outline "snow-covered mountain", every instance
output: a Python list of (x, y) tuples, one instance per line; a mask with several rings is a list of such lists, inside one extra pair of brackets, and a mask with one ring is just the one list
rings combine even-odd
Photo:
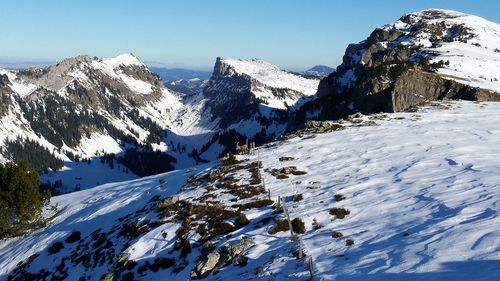
[[(0, 241), (0, 280), (62, 279), (73, 280), (218, 280), (310, 280), (309, 259), (314, 280), (499, 280), (499, 221), (496, 207), (500, 201), (500, 148), (498, 141), (500, 103), (479, 103), (457, 101), (428, 107), (416, 112), (356, 116), (349, 122), (342, 122), (343, 129), (330, 133), (296, 137), (260, 148), (258, 155), (239, 157), (249, 159), (237, 164), (224, 166), (216, 162), (133, 181), (109, 184), (53, 198), (44, 215), (50, 220), (47, 226), (24, 236)], [(292, 240), (278, 197), (285, 202), (296, 236)], [(299, 259), (299, 248), (304, 258)]]
[(226, 149), (233, 149), (236, 141), (243, 143), (247, 140), (263, 143), (274, 139), (286, 130), (288, 119), (288, 115), (296, 109), (307, 100), (312, 98), (316, 94), (319, 79), (309, 78), (289, 72), (267, 62), (257, 59), (248, 60), (236, 59), (217, 58), (212, 76), (205, 86), (202, 95), (204, 106), (203, 112), (207, 114), (208, 118), (217, 128), (216, 134), (212, 134), (212, 138), (210, 142), (202, 147), (201, 154), (207, 159), (213, 159)]
[(384, 111), (401, 111), (428, 101), (445, 98), (457, 98), (473, 100), (500, 100), (500, 25), (479, 17), (448, 10), (429, 9), (403, 16), (396, 22), (376, 29), (367, 39), (357, 44), (349, 45), (343, 58), (343, 62), (334, 73), (323, 79), (319, 87), (319, 95), (344, 94), (348, 96), (345, 102), (355, 109), (373, 112)]
[[(131, 54), (124, 54), (113, 58), (102, 59), (85, 56), (66, 59), (54, 65), (40, 69), (30, 69), (19, 72), (0, 70), (0, 146), (0, 161), (28, 159), (37, 169), (62, 170), (44, 175), (44, 180), (55, 182), (60, 180), (70, 188), (85, 188), (112, 181), (128, 179), (164, 171), (169, 169), (189, 167), (203, 160), (214, 160), (224, 151), (233, 147), (235, 141), (245, 142), (247, 138), (259, 142), (272, 139), (285, 130), (288, 111), (299, 105), (299, 100), (315, 93), (319, 80), (306, 78), (287, 72), (261, 60), (218, 60), (211, 78), (203, 89), (187, 94), (181, 94), (166, 88), (159, 77), (148, 69), (141, 61)], [(262, 133), (262, 125), (268, 129)]]
[(317, 65), (303, 72), (304, 75), (309, 76), (322, 78), (329, 75), (331, 73), (335, 71), (335, 68), (323, 65)]

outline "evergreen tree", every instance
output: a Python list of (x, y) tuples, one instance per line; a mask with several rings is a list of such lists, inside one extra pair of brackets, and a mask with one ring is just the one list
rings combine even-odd
[(11, 235), (19, 234), (26, 230), (35, 226), (42, 220), (42, 210), (50, 201), (50, 191), (40, 192), (39, 189), (40, 183), (39, 176), (37, 171), (29, 167), (27, 161), (22, 161), (18, 164), (8, 163), (4, 166), (0, 166), (0, 238)]

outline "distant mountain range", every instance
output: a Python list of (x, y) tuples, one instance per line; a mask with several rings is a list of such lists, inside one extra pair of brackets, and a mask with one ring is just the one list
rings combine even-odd
[[(217, 58), (212, 72), (181, 69), (149, 68), (132, 54), (123, 54), (111, 59), (82, 56), (66, 59), (56, 64), (42, 68), (18, 71), (0, 70), (0, 145), (0, 161), (28, 159), (39, 170), (63, 170), (56, 173), (50, 172), (43, 177), (48, 181), (63, 180), (67, 192), (75, 188), (86, 188), (101, 183), (151, 174), (213, 160), (233, 149), (235, 142), (245, 143), (247, 139), (262, 144), (277, 138), (286, 132), (299, 129), (310, 119), (336, 119), (345, 117), (354, 112), (402, 111), (432, 100), (447, 98), (458, 98), (474, 100), (499, 100), (500, 30), (498, 25), (480, 18), (446, 10), (427, 10), (403, 16), (398, 22), (378, 28), (363, 42), (349, 45), (341, 65), (335, 70), (325, 66), (316, 66), (303, 73), (290, 72), (258, 59), (249, 60)], [(88, 180), (80, 175), (90, 169), (101, 171)], [(107, 173), (101, 166), (112, 168), (112, 172)], [(154, 163), (163, 163), (160, 168)], [(83, 158), (87, 166), (80, 163)]]
[(323, 65), (317, 65), (303, 72), (304, 75), (311, 76), (323, 77), (326, 76), (335, 71), (335, 68), (330, 67)]

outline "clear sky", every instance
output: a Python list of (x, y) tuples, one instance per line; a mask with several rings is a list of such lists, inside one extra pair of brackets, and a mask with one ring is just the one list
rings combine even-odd
[(315, 0), (110, 0), (0, 0), (0, 61), (56, 61), (66, 57), (84, 54), (102, 57), (114, 56), (120, 53), (131, 52), (144, 61), (163, 62), (170, 66), (201, 69), (211, 69), (217, 56), (237, 58), (260, 58), (290, 69), (304, 69), (317, 64), (335, 66), (339, 64), (347, 44), (365, 39), (375, 27), (397, 20), (402, 14), (429, 8), (447, 8), (477, 15), (496, 22), (500, 22), (500, 0), (359, 0), (355, 1)]

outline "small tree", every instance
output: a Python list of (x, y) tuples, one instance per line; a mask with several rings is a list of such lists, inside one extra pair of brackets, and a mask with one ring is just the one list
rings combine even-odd
[(0, 165), (0, 237), (19, 233), (35, 225), (40, 221), (43, 207), (49, 203), (50, 197), (50, 191), (47, 190), (43, 192), (39, 192), (40, 182), (38, 173), (33, 168), (32, 170), (24, 160), (17, 164), (9, 163), (4, 167)]
[(223, 164), (226, 166), (237, 164), (238, 162), (235, 156), (232, 152), (228, 152), (228, 153), (227, 157), (223, 160)]
[(159, 181), (160, 186), (164, 186), (166, 182), (167, 181), (163, 178), (160, 178)]

